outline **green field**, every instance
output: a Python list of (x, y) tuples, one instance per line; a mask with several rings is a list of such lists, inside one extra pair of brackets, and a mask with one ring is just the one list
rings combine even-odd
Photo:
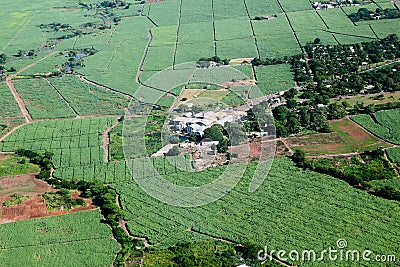
[[(376, 252), (395, 253), (397, 246), (394, 240), (396, 233), (392, 230), (399, 227), (398, 202), (384, 200), (353, 188), (346, 183), (331, 177), (295, 168), (289, 159), (277, 159), (262, 186), (254, 193), (248, 193), (247, 189), (254, 170), (254, 163), (250, 165), (241, 181), (231, 192), (218, 201), (205, 206), (194, 208), (182, 208), (170, 206), (159, 202), (146, 195), (135, 183), (126, 183), (113, 185), (120, 194), (123, 208), (129, 215), (128, 227), (132, 234), (149, 238), (150, 242), (160, 248), (167, 247), (178, 241), (200, 240), (210, 236), (241, 243), (249, 239), (254, 240), (258, 243), (266, 245), (271, 249), (287, 248), (294, 249), (314, 249), (319, 250), (331, 246), (340, 238), (346, 238), (351, 249), (361, 249), (368, 248)], [(199, 186), (213, 180), (215, 176), (221, 174), (225, 168), (221, 167), (191, 174), (191, 178), (182, 173), (170, 174), (166, 178), (175, 184), (187, 186)], [(323, 266), (336, 266), (333, 262)], [(382, 234), (376, 235), (377, 231)]]
[(352, 116), (352, 119), (370, 132), (382, 138), (387, 141), (397, 144), (400, 144), (400, 127), (399, 129), (398, 119), (400, 115), (400, 109), (389, 110), (379, 111), (370, 115), (363, 114), (354, 116)]
[(18, 174), (24, 174), (37, 173), (41, 170), (40, 169), (39, 167), (29, 162), (27, 158), (11, 155), (2, 155), (0, 158), (0, 177), (17, 175)]
[[(216, 238), (236, 244), (251, 240), (271, 250), (313, 249), (317, 251), (336, 246), (336, 241), (341, 238), (347, 239), (349, 249), (371, 250), (376, 254), (395, 254), (399, 252), (398, 231), (400, 224), (400, 207), (398, 202), (376, 197), (335, 178), (299, 168), (288, 158), (276, 159), (270, 173), (257, 191), (249, 193), (249, 185), (258, 162), (250, 162), (243, 177), (235, 188), (213, 203), (193, 208), (184, 208), (167, 205), (152, 198), (138, 186), (131, 173), (152, 178), (159, 174), (174, 184), (191, 187), (202, 186), (212, 181), (226, 170), (226, 166), (215, 167), (191, 173), (189, 161), (181, 157), (142, 159), (143, 153), (138, 147), (122, 140), (122, 129), (135, 131), (143, 126), (143, 117), (136, 118), (134, 126), (121, 122), (132, 96), (143, 103), (159, 104), (161, 115), (149, 117), (149, 124), (143, 129), (149, 133), (144, 139), (151, 153), (161, 147), (158, 128), (165, 118), (165, 112), (181, 94), (184, 87), (214, 84), (199, 95), (213, 100), (204, 103), (220, 101), (230, 106), (242, 105), (245, 98), (256, 98), (296, 87), (290, 64), (263, 66), (240, 65), (195, 69), (193, 62), (218, 55), (222, 59), (283, 58), (302, 53), (303, 46), (318, 38), (323, 45), (349, 44), (375, 40), (400, 32), (399, 19), (351, 22), (347, 15), (357, 11), (359, 7), (348, 7), (314, 11), (310, 0), (204, 0), (126, 1), (127, 6), (119, 8), (101, 7), (121, 1), (85, 0), (14, 1), (3, 0), (0, 19), (2, 26), (0, 38), (0, 52), (6, 55), (4, 69), (0, 69), (0, 137), (16, 126), (25, 123), (0, 142), (0, 152), (11, 152), (21, 148), (41, 153), (48, 151), (53, 153), (54, 177), (64, 180), (98, 181), (116, 189), (132, 236), (145, 237), (156, 252), (180, 242), (194, 241)], [(0, 225), (0, 266), (116, 266), (115, 257), (120, 248), (99, 210), (28, 220)], [(400, 149), (378, 138), (400, 145), (399, 109), (353, 116), (351, 121), (347, 119), (330, 122), (333, 132), (286, 138), (290, 148), (303, 147), (308, 156), (359, 152), (380, 147), (386, 148), (388, 158), (400, 168)], [(11, 155), (0, 155), (0, 176), (38, 172), (39, 168)], [(399, 101), (397, 92), (376, 100), (358, 96), (347, 100), (352, 105), (360, 102), (368, 104)], [(10, 78), (33, 120), (25, 121), (20, 108), (5, 80)], [(369, 182), (372, 190), (387, 185), (400, 186), (400, 178)], [(373, 10), (393, 6), (389, 0), (377, 0), (364, 6)], [(342, 266), (343, 262), (304, 263), (297, 261), (288, 263), (304, 266)], [(386, 266), (374, 263), (362, 262), (345, 266)], [(124, 161), (124, 152), (132, 152), (132, 160)], [(166, 194), (164, 188), (154, 188), (161, 195)], [(118, 124), (108, 135), (104, 132), (114, 125)], [(248, 79), (258, 80), (255, 87)], [(376, 136), (366, 133), (357, 123)], [(146, 168), (149, 162), (155, 169)], [(215, 90), (224, 87), (230, 90)]]
[(105, 224), (101, 224), (102, 216), (98, 210), (74, 213), (67, 215), (58, 216), (22, 221), (0, 225), (0, 238), (2, 241), (0, 247), (0, 257), (3, 266), (110, 266), (119, 248), (118, 242), (110, 238), (111, 234), (111, 229)]
[(21, 111), (10, 90), (6, 83), (0, 83), (0, 115), (1, 133), (3, 134), (9, 130), (12, 126), (23, 123), (24, 121)]
[(280, 65), (277, 65), (254, 67), (257, 79), (257, 85), (265, 95), (274, 93), (292, 88), (295, 84), (293, 81), (293, 75), (290, 69), (290, 65), (284, 64)]
[(387, 150), (387, 153), (390, 159), (397, 167), (398, 168), (400, 168), (400, 147), (396, 147)]
[(14, 82), (14, 86), (19, 93), (22, 99), (23, 99), (28, 110), (33, 119), (56, 118), (65, 118), (72, 117), (76, 116), (73, 109), (71, 109), (61, 95), (53, 88), (48, 80), (42, 79), (25, 79), (23, 80), (18, 80)]

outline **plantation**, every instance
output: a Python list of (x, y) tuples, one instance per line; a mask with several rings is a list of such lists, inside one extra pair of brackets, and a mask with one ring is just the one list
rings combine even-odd
[[(246, 193), (255, 165), (251, 163), (239, 184), (228, 194), (221, 199), (211, 204), (195, 208), (179, 208), (160, 203), (147, 195), (134, 183), (115, 184), (114, 186), (121, 195), (121, 201), (129, 219), (128, 226), (132, 234), (147, 237), (151, 243), (161, 248), (168, 247), (178, 241), (182, 242), (205, 239), (203, 235), (207, 235), (241, 243), (251, 238), (259, 244), (266, 244), (270, 249), (287, 248), (290, 241), (290, 249), (299, 249), (305, 247), (318, 250), (335, 245), (336, 240), (344, 237), (348, 240), (349, 248), (365, 247), (365, 240), (370, 240), (367, 245), (370, 250), (381, 251), (383, 247), (388, 251), (396, 252), (396, 242), (391, 241), (394, 233), (391, 229), (398, 227), (398, 204), (372, 196), (364, 192), (351, 188), (345, 183), (334, 178), (297, 168), (287, 159), (275, 160), (272, 170), (261, 187), (253, 194)], [(214, 176), (223, 173), (223, 167), (191, 174), (192, 180), (182, 173), (170, 174), (165, 178), (178, 185), (197, 186), (211, 182)], [(375, 231), (382, 232), (382, 235), (375, 235)], [(325, 263), (329, 266), (335, 266), (334, 263)], [(379, 216), (378, 220), (372, 219)]]
[(397, 144), (400, 144), (400, 129), (398, 128), (399, 124), (397, 123), (400, 115), (400, 109), (389, 110), (379, 111), (370, 115), (362, 114), (350, 117), (353, 120), (372, 133), (382, 138), (387, 141)]
[(0, 128), (2, 135), (6, 132), (13, 126), (21, 123), (24, 121), (22, 116), (21, 111), (10, 90), (5, 83), (0, 83)]
[(29, 220), (0, 225), (0, 239), (3, 241), (0, 247), (0, 252), (2, 263), (7, 266), (35, 266), (39, 264), (42, 266), (52, 266), (56, 265), (69, 266), (109, 266), (113, 262), (115, 255), (119, 248), (118, 243), (110, 238), (111, 230), (107, 225), (99, 223), (102, 217), (98, 210), (93, 211), (79, 212), (66, 215)]
[(14, 85), (18, 91), (21, 97), (26, 103), (27, 108), (29, 112), (33, 119), (54, 118), (66, 118), (75, 116), (74, 110), (70, 108), (61, 95), (53, 88), (48, 80), (42, 79), (32, 79), (30, 80), (19, 80), (14, 83)]
[[(25, 149), (41, 154), (51, 151), (53, 161), (40, 169), (20, 156), (0, 155), (0, 176), (41, 172), (39, 176), (56, 186), (72, 186), (101, 207), (102, 215), (98, 210), (30, 220), (0, 225), (0, 266), (112, 266), (166, 266), (188, 266), (195, 261), (198, 266), (237, 266), (241, 257), (246, 258), (246, 245), (254, 243), (253, 250), (267, 245), (269, 250), (313, 249), (319, 251), (334, 247), (339, 237), (347, 240), (349, 249), (368, 249), (377, 254), (397, 254), (398, 244), (400, 180), (391, 165), (400, 167), (399, 147), (392, 147), (400, 142), (398, 97), (398, 39), (392, 33), (400, 34), (399, 19), (349, 19), (359, 10), (359, 6), (314, 10), (309, 0), (250, 0), (80, 1), (76, 0), (20, 1), (3, 0), (1, 13), (0, 62), (0, 152), (9, 152)], [(353, 179), (371, 192), (359, 190), (336, 178), (297, 167), (287, 158), (277, 159), (265, 180), (254, 193), (249, 190), (258, 162), (253, 160), (247, 167), (239, 164), (215, 167), (200, 171), (192, 171), (190, 155), (147, 158), (163, 146), (161, 128), (168, 115), (168, 110), (176, 101), (209, 104), (219, 101), (231, 107), (266, 95), (275, 108), (277, 131), (287, 151), (303, 148), (308, 156), (331, 157), (314, 160), (315, 164), (335, 165), (335, 170)], [(218, 175), (245, 171), (244, 177), (225, 196), (210, 204), (188, 208), (167, 205), (149, 196), (138, 184), (137, 177), (144, 177), (151, 181), (161, 176), (174, 185), (200, 187), (214, 181)], [(44, 194), (49, 208), (68, 208), (81, 205), (66, 191)], [(132, 236), (145, 237), (152, 247), (142, 255), (140, 250), (128, 258), (135, 245), (122, 229), (125, 222)], [(375, 12), (377, 8), (397, 10), (400, 4), (387, 0), (362, 1), (362, 7)], [(151, 187), (160, 198), (172, 197), (177, 201), (186, 199), (187, 195), (167, 192), (171, 184), (165, 183), (158, 188)], [(368, 153), (337, 159), (331, 155), (370, 151), (381, 147), (387, 150), (372, 160)], [(122, 118), (132, 100), (131, 108), (136, 107), (139, 116), (151, 106), (153, 111), (146, 117)], [(322, 263), (292, 261), (288, 263), (304, 266), (341, 266), (342, 262), (327, 261)], [(131, 137), (140, 132), (144, 135), (127, 143), (122, 132)], [(24, 198), (17, 194), (7, 204), (18, 204)], [(192, 194), (201, 201), (215, 193), (207, 191), (206, 195)], [(276, 93), (293, 88), (275, 103)], [(361, 94), (366, 96), (353, 96), (342, 106), (343, 96)], [(361, 266), (387, 266), (362, 261)], [(359, 114), (347, 119), (336, 120), (347, 114)], [(235, 247), (239, 243), (245, 245), (241, 252)], [(392, 61), (391, 65), (368, 71)], [(267, 106), (260, 106), (263, 113)]]

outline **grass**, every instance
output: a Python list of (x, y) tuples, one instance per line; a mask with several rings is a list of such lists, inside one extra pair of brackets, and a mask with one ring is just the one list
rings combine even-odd
[(308, 155), (330, 155), (352, 153), (357, 152), (370, 151), (382, 147), (391, 147), (388, 143), (384, 142), (365, 131), (355, 123), (348, 119), (340, 119), (342, 120), (331, 121), (330, 124), (334, 132), (322, 134), (313, 134), (302, 136), (291, 137), (287, 139), (292, 149), (298, 147), (306, 151)]
[(37, 173), (41, 170), (40, 169), (37, 165), (31, 164), (27, 158), (13, 155), (4, 155), (0, 156), (0, 177), (9, 176), (14, 176), (20, 174), (24, 174)]
[(24, 79), (20, 80), (15, 80), (14, 85), (24, 102), (29, 112), (33, 119), (56, 118), (62, 118), (75, 117), (74, 111), (71, 109), (63, 99), (49, 83), (44, 79)]
[(93, 211), (79, 212), (66, 215), (33, 219), (0, 225), (0, 236), (3, 241), (1, 246), (2, 250), (2, 263), (6, 266), (34, 266), (38, 265), (45, 266), (53, 266), (57, 265), (68, 266), (98, 266), (111, 265), (119, 248), (118, 243), (109, 237), (112, 235), (111, 230), (107, 225), (100, 222), (103, 218), (98, 209)]
[(290, 70), (290, 65), (282, 64), (283, 65), (260, 66), (254, 67), (257, 79), (257, 84), (264, 95), (275, 93), (280, 91), (289, 89), (295, 85), (292, 72)]
[[(265, 244), (271, 249), (288, 248), (293, 249), (308, 248), (320, 251), (327, 246), (333, 246), (339, 238), (346, 237), (351, 248), (356, 249), (367, 247), (379, 253), (385, 248), (385, 253), (397, 251), (396, 243), (390, 242), (397, 234), (391, 230), (399, 225), (397, 203), (372, 196), (365, 192), (353, 188), (343, 181), (324, 175), (294, 167), (289, 159), (276, 159), (269, 174), (261, 187), (252, 194), (246, 193), (256, 164), (252, 163), (236, 187), (221, 199), (208, 205), (194, 208), (185, 208), (170, 206), (153, 199), (142, 191), (135, 182), (113, 185), (124, 198), (121, 198), (123, 209), (127, 212), (130, 219), (128, 226), (132, 234), (147, 237), (151, 243), (158, 244), (158, 248), (166, 248), (178, 241), (183, 242), (193, 239), (202, 239), (205, 235), (241, 243), (250, 239), (259, 244)], [(213, 181), (225, 168), (214, 168), (209, 170), (191, 174), (190, 180), (186, 174), (180, 172), (168, 175), (167, 179), (176, 184), (186, 186), (198, 186)], [(334, 261), (325, 266), (337, 266)], [(239, 203), (236, 199), (243, 199)]]
[(343, 101), (347, 102), (350, 106), (353, 106), (357, 104), (357, 103), (361, 103), (365, 105), (365, 106), (370, 105), (385, 104), (383, 103), (399, 102), (400, 100), (400, 92), (393, 92), (395, 93), (375, 94), (371, 94), (363, 96), (348, 97), (344, 97), (336, 100), (331, 100), (331, 102), (336, 103), (342, 103)]
[(213, 90), (205, 90), (197, 97), (205, 98), (209, 98), (214, 99), (220, 101), (222, 101), (229, 93), (229, 91), (225, 90), (219, 90), (221, 91)]

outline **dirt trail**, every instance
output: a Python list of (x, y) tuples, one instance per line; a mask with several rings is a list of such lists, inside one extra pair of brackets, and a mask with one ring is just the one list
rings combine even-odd
[(25, 122), (27, 123), (24, 123), (15, 127), (9, 131), (9, 132), (4, 135), (5, 136), (0, 137), (0, 142), (4, 141), (5, 139), (15, 131), (21, 127), (29, 123), (30, 122)]
[(390, 164), (396, 173), (398, 177), (399, 175), (400, 177), (400, 174), (398, 170), (396, 165), (391, 161), (387, 154), (387, 150), (386, 149), (382, 150), (384, 151), (384, 156), (385, 158)]
[(22, 72), (37, 64), (43, 60), (44, 60), (58, 52), (58, 50), (56, 50), (44, 57), (26, 66), (20, 70), (13, 74), (7, 77), (6, 80), (7, 85), (12, 93), (20, 108), (24, 117), (26, 122), (28, 123), (32, 122), (32, 118), (27, 109), (24, 103), (17, 90), (16, 90), (12, 81), (13, 78)]
[(13, 83), (12, 81), (12, 77), (10, 76), (6, 78), (7, 87), (8, 86), (12, 93), (19, 106), (24, 117), (26, 122), (29, 123), (32, 121), (32, 118), (27, 109), (24, 103), (19, 94), (15, 88)]
[(115, 123), (106, 129), (102, 134), (103, 138), (102, 139), (102, 145), (104, 152), (104, 162), (109, 162), (109, 146), (110, 140), (109, 135), (110, 131), (116, 127), (120, 122), (121, 117), (119, 117), (116, 123)]

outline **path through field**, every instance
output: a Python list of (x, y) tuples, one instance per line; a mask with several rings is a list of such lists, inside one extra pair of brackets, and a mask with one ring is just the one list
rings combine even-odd
[(6, 78), (6, 82), (13, 95), (19, 106), (24, 117), (26, 122), (28, 123), (32, 121), (32, 118), (27, 109), (23, 101), (15, 88), (13, 83), (12, 81), (12, 77), (10, 76)]
[(109, 162), (109, 146), (110, 140), (109, 135), (110, 131), (112, 131), (120, 122), (121, 117), (119, 117), (116, 123), (115, 123), (106, 129), (102, 134), (103, 138), (102, 139), (102, 145), (104, 152), (104, 161), (105, 163)]

